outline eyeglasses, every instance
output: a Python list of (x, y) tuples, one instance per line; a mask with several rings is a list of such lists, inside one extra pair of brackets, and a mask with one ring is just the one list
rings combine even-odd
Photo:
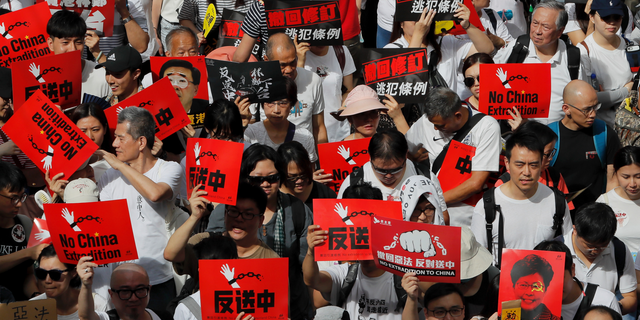
[(516, 283), (516, 287), (520, 290), (525, 291), (529, 289), (530, 287), (532, 292), (535, 291), (543, 292), (545, 287), (544, 284), (538, 281), (531, 284), (525, 283)]
[(236, 218), (241, 215), (244, 220), (251, 220), (256, 216), (260, 216), (263, 214), (255, 214), (247, 212), (241, 212), (235, 208), (231, 207), (226, 207), (226, 214), (233, 218)]
[(39, 280), (46, 280), (48, 274), (52, 281), (60, 281), (62, 274), (68, 271), (70, 271), (70, 269), (62, 270), (57, 269), (47, 270), (40, 268), (36, 268), (34, 274), (35, 272), (35, 277)]
[(397, 168), (389, 169), (381, 169), (374, 166), (372, 162), (371, 166), (375, 172), (384, 176), (389, 175), (394, 175), (399, 173), (403, 170), (406, 163), (406, 159), (401, 166)]
[(592, 253), (596, 251), (601, 252), (608, 248), (608, 242), (606, 246), (598, 247), (592, 245), (587, 243), (587, 242), (583, 240), (581, 241), (580, 241), (582, 245), (583, 246), (585, 247), (585, 251), (587, 251), (589, 255), (594, 254)]
[(19, 202), (20, 203), (25, 201), (28, 195), (25, 193), (23, 193), (23, 194), (19, 196), (15, 196), (11, 197), (1, 194), (0, 195), (1, 196), (5, 198), (10, 199), (12, 204), (15, 206), (17, 206)]
[(266, 181), (271, 184), (278, 182), (280, 179), (280, 177), (278, 173), (267, 176), (249, 176), (248, 178), (248, 182), (253, 185), (260, 185), (265, 181)]
[(293, 183), (297, 182), (298, 180), (302, 180), (303, 183), (307, 182), (309, 179), (307, 176), (303, 175), (297, 175), (295, 176), (287, 177), (286, 181)]
[(465, 86), (469, 87), (470, 89), (475, 83), (475, 81), (477, 81), (479, 85), (479, 74), (477, 77), (469, 76), (464, 78), (464, 82)]
[(601, 103), (595, 104), (597, 105), (587, 107), (583, 109), (578, 108), (570, 104), (566, 103), (565, 104), (579, 111), (587, 117), (593, 112), (597, 112), (601, 106)]
[(272, 107), (272, 106), (276, 105), (279, 107), (287, 107), (291, 104), (290, 103), (289, 101), (285, 99), (285, 100), (276, 101), (270, 102), (265, 102), (264, 104)]
[(150, 286), (145, 286), (140, 288), (132, 289), (123, 289), (117, 290), (112, 288), (111, 291), (117, 293), (118, 297), (122, 300), (126, 300), (126, 301), (130, 300), (134, 293), (138, 299), (142, 299), (148, 296), (150, 290)]
[[(413, 215), (418, 217), (422, 215), (423, 214), (428, 217), (428, 216), (433, 215), (434, 211), (435, 213), (435, 207), (432, 205), (430, 205), (425, 208), (426, 209), (421, 210), (416, 207), (414, 210), (414, 214)], [(418, 213), (420, 214), (415, 214)]]
[(445, 318), (446, 314), (448, 313), (453, 317), (457, 317), (462, 316), (462, 315), (464, 311), (464, 307), (454, 307), (448, 310), (443, 308), (436, 309), (434, 310), (426, 309), (430, 312), (432, 312), (435, 317), (441, 319)]
[(554, 147), (550, 152), (546, 153), (543, 154), (544, 157), (549, 158), (550, 158), (554, 157), (557, 151), (556, 147), (555, 149)]
[(172, 73), (168, 75), (168, 77), (172, 85), (183, 89), (189, 86), (189, 83), (193, 83), (192, 81), (188, 81), (185, 77), (180, 74), (176, 74)]

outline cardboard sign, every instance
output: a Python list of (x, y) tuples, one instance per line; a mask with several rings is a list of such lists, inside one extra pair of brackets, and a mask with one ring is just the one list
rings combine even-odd
[(37, 218), (34, 218), (33, 224), (30, 236), (28, 242), (27, 249), (43, 243), (52, 243), (52, 241), (49, 230), (46, 220), (41, 219)]
[(84, 256), (92, 256), (95, 263), (101, 264), (138, 259), (138, 255), (131, 225), (126, 198), (121, 200), (68, 204), (64, 203), (58, 204), (45, 204), (44, 209), (55, 249), (61, 262), (66, 263), (77, 264), (79, 259)]
[(40, 3), (12, 12), (0, 16), (0, 66), (10, 68), (15, 61), (23, 61), (54, 54), (48, 47), (47, 40), (49, 36), (46, 31), (46, 26), (51, 14), (46, 3)]
[[(521, 299), (522, 320), (530, 320), (537, 319), (541, 311), (546, 309), (559, 319), (561, 315), (564, 272), (564, 261), (566, 256), (564, 252), (547, 251), (525, 250), (503, 249), (501, 271), (504, 276), (500, 278), (499, 291), (499, 302)], [(502, 305), (498, 305), (499, 313)], [(541, 308), (537, 308), (542, 304)]]
[(370, 138), (359, 139), (340, 142), (324, 143), (318, 145), (318, 150), (319, 158), (322, 168), (327, 173), (331, 173), (334, 184), (333, 189), (338, 192), (343, 181), (356, 169), (358, 169), (370, 160), (368, 149)]
[(322, 245), (316, 246), (314, 251), (316, 261), (329, 261), (338, 260), (342, 261), (373, 260), (370, 244), (371, 226), (371, 217), (374, 213), (379, 217), (402, 219), (401, 202), (395, 201), (351, 199), (314, 199), (314, 224), (319, 225), (321, 229), (329, 231), (327, 239)]
[(47, 320), (56, 320), (58, 319), (55, 299), (49, 297), (49, 299), (26, 301), (21, 301), (4, 304), (0, 303), (0, 319), (7, 320), (24, 320), (28, 319)]
[[(165, 63), (171, 60), (183, 60), (191, 63), (193, 67), (197, 68), (200, 73), (200, 81), (197, 94), (195, 95), (194, 99), (200, 99), (208, 101), (207, 78), (207, 70), (204, 56), (192, 56), (188, 57), (151, 57), (150, 61), (151, 65), (152, 78), (155, 83), (161, 78), (163, 78), (163, 75), (160, 75), (160, 71)], [(192, 125), (194, 124), (192, 120)]]
[[(458, 186), (463, 182), (470, 178), (472, 174), (472, 159), (475, 155), (476, 148), (462, 143), (458, 141), (452, 140), (444, 159), (440, 170), (437, 174), (441, 183), (441, 187), (444, 193)], [(462, 201), (472, 206), (475, 206), (482, 195), (480, 194), (476, 194)]]
[(152, 85), (129, 98), (109, 108), (104, 110), (109, 126), (110, 131), (113, 133), (117, 125), (117, 119), (119, 114), (124, 108), (131, 107), (139, 107), (144, 108), (150, 112), (154, 117), (156, 122), (155, 132), (157, 137), (161, 140), (178, 131), (189, 124), (190, 120), (179, 99), (173, 87), (169, 78), (163, 78)]
[(109, 37), (113, 35), (114, 20), (115, 2), (114, 0), (60, 0), (36, 0), (36, 3), (46, 2), (48, 5), (52, 15), (56, 12), (64, 9), (73, 11), (80, 15), (85, 20), (88, 30), (93, 30), (100, 36), (105, 36)]
[(241, 312), (252, 315), (256, 320), (269, 319), (284, 320), (288, 319), (289, 291), (288, 258), (272, 258), (269, 259), (199, 260), (201, 303), (202, 319), (235, 320), (237, 315)]
[[(218, 47), (227, 46), (237, 47), (240, 43), (244, 33), (241, 28), (243, 22), (245, 17), (245, 14), (235, 11), (229, 9), (225, 9), (222, 15), (223, 19), (219, 29), (219, 37)], [(261, 38), (257, 37), (257, 42), (254, 46), (251, 53), (255, 56), (258, 57), (262, 47)]]
[(480, 75), (482, 79), (479, 95), (479, 111), (498, 119), (512, 119), (506, 111), (516, 107), (523, 118), (548, 118), (551, 93), (551, 65), (547, 63), (536, 63), (534, 64), (480, 64)]
[(29, 159), (44, 173), (49, 169), (51, 177), (64, 171), (64, 177), (69, 178), (99, 147), (88, 137), (38, 89), (26, 102), (9, 120), (2, 129)]
[(424, 10), (435, 10), (436, 14), (434, 19), (436, 27), (436, 35), (441, 33), (443, 28), (450, 34), (466, 34), (466, 32), (459, 24), (459, 20), (454, 17), (454, 13), (459, 7), (459, 3), (463, 3), (470, 9), (470, 15), (469, 22), (482, 31), (485, 30), (476, 11), (471, 0), (396, 0), (396, 21), (419, 21)]
[(199, 184), (204, 185), (204, 190), (209, 193), (203, 197), (211, 201), (234, 206), (236, 203), (237, 192), (240, 172), (240, 167), (244, 146), (244, 144), (235, 142), (212, 139), (200, 138), (189, 138), (187, 142), (186, 169), (185, 175), (188, 177), (187, 186), (188, 195), (191, 195), (193, 188)]
[(214, 4), (210, 3), (207, 9), (203, 25), (204, 33), (204, 37), (206, 38), (212, 29), (216, 21), (217, 17), (217, 12)]
[(424, 96), (427, 92), (428, 86), (428, 58), (426, 49), (407, 48), (397, 49), (363, 49), (361, 52), (361, 61), (363, 61), (363, 75), (365, 84), (375, 90), (380, 97), (384, 98), (385, 93), (394, 97), (398, 103), (412, 103), (423, 102)]
[(63, 110), (80, 104), (82, 78), (81, 51), (75, 51), (57, 55), (51, 55), (27, 61), (19, 61), (12, 64), (13, 100), (14, 98), (15, 109), (19, 109), (27, 99), (37, 91), (40, 90), (54, 103), (61, 106)]
[(339, 8), (338, 1), (265, 1), (265, 10), (267, 21), (267, 26), (269, 35), (281, 32), (287, 33), (292, 39), (297, 36), (297, 42), (307, 42), (313, 45), (321, 46), (332, 45), (343, 45), (342, 27)]
[(382, 269), (401, 276), (408, 272), (415, 272), (420, 281), (456, 283), (460, 283), (460, 261), (461, 227), (455, 227), (403, 221), (374, 215), (371, 219), (371, 246), (376, 265)]
[(250, 102), (254, 103), (259, 102), (268, 102), (275, 101), (286, 98), (286, 90), (285, 79), (281, 72), (279, 63), (276, 61), (267, 61), (239, 63), (219, 60), (205, 59), (207, 66), (210, 87), (214, 100), (223, 99), (234, 102), (237, 96), (244, 97), (248, 97)]

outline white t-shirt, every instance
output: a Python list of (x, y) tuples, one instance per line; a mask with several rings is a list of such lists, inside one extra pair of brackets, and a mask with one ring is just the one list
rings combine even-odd
[(135, 262), (143, 266), (149, 275), (151, 285), (163, 283), (173, 278), (172, 263), (164, 259), (163, 252), (168, 242), (169, 236), (166, 227), (165, 218), (170, 211), (174, 209), (173, 202), (179, 192), (179, 183), (182, 173), (180, 165), (174, 162), (157, 159), (155, 165), (143, 175), (157, 183), (163, 182), (170, 186), (172, 193), (172, 198), (159, 202), (152, 202), (144, 198), (127, 179), (123, 176), (121, 172), (114, 169), (108, 170), (101, 178), (98, 183), (101, 201), (127, 199), (130, 217), (139, 258)]
[[(179, 303), (175, 310), (174, 315), (174, 320), (197, 320), (196, 316), (192, 313), (186, 305), (182, 303)], [(196, 303), (197, 303), (200, 307), (201, 303), (200, 291), (197, 291), (197, 292), (189, 296), (194, 299)]]
[[(597, 287), (592, 302), (591, 306), (605, 306), (610, 308), (621, 314), (620, 305), (615, 295), (611, 292), (607, 290)], [(562, 319), (566, 319), (570, 320), (574, 318), (579, 308), (581, 303), (584, 298), (584, 294), (581, 294), (576, 301), (566, 304), (562, 304)], [(582, 285), (586, 291), (586, 283), (583, 282)]]
[[(94, 303), (94, 311), (102, 311), (107, 312), (107, 302), (100, 296), (94, 293), (93, 295)], [(78, 310), (70, 315), (57, 315), (57, 320), (79, 320)], [(29, 299), (29, 301), (40, 300), (44, 300), (48, 298), (45, 292), (33, 298)]]
[(634, 201), (625, 199), (619, 196), (614, 189), (600, 196), (596, 201), (597, 202), (608, 204), (613, 210), (615, 212), (618, 223), (615, 236), (625, 243), (631, 252), (635, 260), (637, 253), (640, 248), (640, 234), (638, 231), (640, 227), (640, 200), (636, 200)]
[(409, 46), (410, 45), (402, 33), (399, 38), (392, 42), (384, 46), (383, 48), (388, 48), (392, 49), (397, 48), (408, 48)]
[[(567, 24), (565, 27), (564, 32), (566, 34), (570, 32), (576, 31), (581, 29), (580, 25), (577, 20), (576, 15), (575, 3), (564, 3), (565, 9), (568, 15), (568, 19)], [(627, 8), (629, 18), (629, 22), (626, 29), (625, 29), (623, 34), (628, 35), (632, 32), (633, 28), (633, 22), (634, 20), (632, 12)], [(616, 33), (621, 36), (622, 27)]]
[[(260, 121), (249, 125), (244, 133), (244, 140), (252, 143), (257, 143), (269, 146), (276, 150), (277, 150), (280, 145), (273, 142), (270, 138), (262, 121)], [(300, 126), (296, 125), (295, 133), (292, 140), (295, 141), (300, 142), (309, 154), (310, 161), (312, 162), (318, 161), (318, 157), (315, 150), (315, 143), (312, 133)]]
[[(503, 20), (509, 32), (514, 39), (527, 32), (527, 23), (524, 16), (524, 10), (529, 10), (529, 8), (523, 8), (523, 2), (510, 0), (491, 0), (489, 7), (490, 8), (498, 13), (499, 12), (498, 16), (502, 15), (501, 20)], [(512, 19), (508, 19), (510, 15)]]
[[(375, 278), (371, 278), (364, 275), (359, 266), (357, 276), (351, 292), (347, 297), (344, 306), (339, 306), (344, 308), (349, 314), (351, 319), (401, 320), (403, 314), (394, 312), (398, 303), (397, 295), (393, 283), (393, 274), (386, 272), (382, 275)], [(334, 305), (337, 305), (338, 296), (343, 282), (347, 274), (349, 265), (347, 264), (343, 264), (326, 269), (326, 272), (330, 274), (333, 282), (330, 296), (323, 293), (323, 297)]]
[(93, 95), (97, 97), (102, 98), (106, 97), (111, 91), (109, 85), (106, 80), (106, 73), (105, 68), (101, 68), (95, 69), (96, 63), (85, 59), (85, 65), (82, 71), (82, 76), (81, 99), (85, 93)]
[(393, 27), (393, 23), (396, 9), (396, 0), (381, 0), (378, 2), (377, 13), (377, 25), (386, 31), (391, 32)]
[[(468, 145), (476, 147), (475, 156), (472, 157), (472, 171), (488, 171), (493, 172), (499, 170), (499, 157), (501, 149), (500, 134), (500, 128), (496, 120), (489, 116), (484, 116), (471, 130), (470, 132), (461, 142)], [(429, 153), (429, 158), (433, 169), (433, 163), (443, 149), (453, 138), (454, 134), (445, 134), (441, 131), (435, 130), (434, 126), (424, 114), (410, 129), (406, 134), (407, 141), (409, 146), (409, 152), (414, 153), (421, 147), (425, 148)], [(461, 202), (448, 205), (448, 210), (450, 218), (450, 222), (452, 226), (470, 226), (473, 212), (473, 206)], [(480, 112), (471, 109), (470, 117)]]
[[(524, 200), (517, 200), (507, 197), (502, 191), (503, 185), (495, 189), (495, 203), (501, 207), (503, 218), (504, 244), (503, 248), (531, 250), (541, 241), (554, 239), (555, 230), (552, 229), (556, 208), (555, 195), (551, 189), (538, 181), (538, 188), (536, 192), (531, 198)], [(471, 229), (479, 243), (486, 248), (488, 248), (486, 229), (486, 222), (484, 204), (482, 198), (474, 208), (471, 225)], [(492, 240), (492, 251), (494, 255), (494, 264), (497, 264), (499, 219), (496, 212), (496, 218), (493, 223)], [(566, 206), (562, 228), (563, 234), (573, 229), (569, 208)]]
[(327, 132), (329, 142), (334, 142), (341, 141), (350, 134), (350, 126), (348, 121), (337, 121), (334, 117), (329, 115), (330, 112), (336, 111), (341, 107), (342, 99), (342, 91), (343, 77), (352, 74), (356, 71), (355, 65), (353, 59), (346, 46), (342, 46), (345, 58), (344, 72), (340, 67), (336, 53), (332, 46), (328, 46), (328, 52), (323, 56), (318, 56), (310, 51), (306, 52), (305, 69), (314, 72), (321, 78), (322, 82), (323, 97), (326, 109), (324, 120)]
[[(96, 311), (96, 313), (98, 316), (100, 320), (110, 320), (109, 316), (106, 312)], [(149, 309), (144, 309), (151, 315), (151, 319), (154, 320), (161, 320), (160, 317), (151, 310)]]

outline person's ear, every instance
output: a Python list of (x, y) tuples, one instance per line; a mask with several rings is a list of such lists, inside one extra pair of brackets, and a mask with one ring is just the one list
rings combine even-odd
[(54, 43), (53, 37), (50, 36), (47, 40), (48, 47), (52, 52), (54, 51), (53, 48), (53, 41)]
[(138, 80), (139, 77), (141, 73), (141, 70), (140, 69), (136, 69), (133, 73), (133, 78), (134, 80)]
[(141, 152), (146, 148), (148, 142), (146, 138), (147, 137), (141, 136), (138, 141), (139, 146), (138, 147), (138, 151)]

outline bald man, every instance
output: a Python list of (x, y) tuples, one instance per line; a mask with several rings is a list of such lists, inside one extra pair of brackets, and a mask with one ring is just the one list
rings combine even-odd
[(560, 121), (548, 124), (558, 136), (555, 154), (552, 153), (551, 165), (561, 172), (570, 192), (584, 191), (573, 200), (576, 209), (584, 204), (595, 201), (599, 195), (616, 187), (617, 181), (614, 176), (613, 159), (616, 152), (620, 147), (620, 142), (615, 131), (601, 120), (595, 118), (600, 105), (596, 92), (587, 82), (580, 80), (573, 80), (564, 88), (562, 110), (565, 117)]

